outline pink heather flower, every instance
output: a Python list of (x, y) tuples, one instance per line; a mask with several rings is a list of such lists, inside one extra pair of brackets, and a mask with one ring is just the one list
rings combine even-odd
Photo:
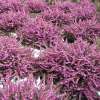
[(71, 13), (69, 13), (67, 14), (57, 8), (58, 9), (54, 9), (48, 8), (48, 9), (41, 13), (41, 16), (44, 20), (52, 22), (54, 26), (55, 25), (61, 27), (62, 27), (62, 26), (67, 24), (68, 25), (73, 21), (73, 17), (72, 17)]
[(8, 10), (8, 4), (7, 6), (6, 1), (2, 0), (0, 0), (0, 13), (1, 13)]
[(1, 74), (6, 75), (8, 73), (16, 74), (22, 77), (25, 75), (27, 75), (28, 71), (27, 70), (30, 66), (31, 61), (31, 57), (32, 51), (31, 52), (30, 48), (26, 47), (24, 47), (19, 43), (21, 42), (16, 42), (18, 41), (14, 38), (5, 36), (0, 36), (0, 73), (3, 73)]
[(96, 15), (97, 8), (93, 3), (88, 0), (83, 0), (82, 2), (81, 0), (75, 9), (76, 10), (75, 14), (75, 18), (77, 18), (77, 20), (81, 19), (86, 20), (87, 19), (91, 19), (92, 18), (95, 13)]
[(96, 18), (94, 17), (93, 19), (84, 21), (79, 20), (79, 22), (76, 21), (71, 24), (72, 25), (67, 26), (66, 25), (64, 29), (66, 34), (67, 33), (68, 33), (73, 35), (75, 39), (76, 38), (81, 37), (83, 39), (89, 41), (94, 41), (95, 36), (96, 36), (100, 37), (100, 24)]
[(30, 20), (32, 21), (28, 23), (25, 23), (24, 27), (21, 28), (16, 32), (20, 38), (22, 42), (22, 44), (27, 45), (42, 46), (48, 45), (46, 46), (54, 45), (57, 40), (58, 36), (59, 38), (60, 33), (57, 27), (53, 27), (52, 23), (49, 23), (40, 18), (35, 18), (34, 20)]
[(15, 11), (15, 12), (19, 11), (23, 11), (24, 9), (24, 4), (19, 0), (7, 0), (8, 2), (7, 3), (9, 10)]
[(3, 31), (13, 31), (17, 29), (18, 27), (22, 27), (24, 23), (25, 22), (26, 22), (30, 19), (29, 15), (28, 15), (24, 12), (17, 11), (19, 12), (17, 12), (9, 11), (6, 13), (7, 12), (0, 14), (0, 30)]
[(73, 21), (77, 20), (78, 22), (81, 18), (81, 20), (85, 20), (92, 19), (95, 14), (96, 16), (97, 9), (95, 5), (87, 0), (84, 0), (79, 3), (77, 3), (77, 4), (66, 1), (64, 2), (59, 2), (55, 3), (49, 7), (43, 12), (42, 13), (41, 15), (43, 19), (47, 20), (45, 21), (50, 21), (55, 25), (60, 26), (60, 27), (64, 25), (70, 25)]
[(24, 4), (25, 4), (26, 10), (32, 13), (38, 13), (43, 11), (46, 7), (47, 6), (46, 3), (41, 0), (26, 0)]
[(100, 61), (100, 51), (98, 47), (98, 45), (94, 45), (94, 44), (91, 45), (88, 43), (79, 38), (74, 42), (75, 43), (69, 44), (66, 42), (60, 42), (53, 48), (52, 49), (48, 48), (46, 50), (46, 54), (45, 54), (42, 56), (37, 58), (35, 61), (38, 67), (37, 68), (42, 70), (53, 75), (53, 77), (60, 81), (63, 80), (62, 85), (63, 83), (66, 87), (66, 92), (69, 93), (69, 100), (71, 99), (78, 98), (78, 100), (83, 99), (93, 100), (97, 98), (100, 98), (97, 93), (99, 90), (100, 92), (100, 76), (99, 78), (100, 72), (100, 65), (99, 67)]
[(16, 12), (17, 11), (23, 11), (24, 7), (24, 6), (21, 1), (17, 0), (0, 0), (0, 13), (7, 12), (7, 11), (11, 11), (11, 10)]
[(60, 2), (55, 2), (54, 4), (50, 5), (51, 10), (52, 9), (56, 9), (54, 10), (58, 9), (63, 12), (66, 13), (75, 13), (73, 12), (75, 9), (76, 6), (77, 8), (77, 4), (75, 3), (73, 3), (69, 1), (63, 1), (65, 2), (58, 1)]
[(13, 99), (18, 100), (22, 99), (23, 100), (38, 100), (36, 99), (41, 100), (65, 100), (67, 99), (66, 94), (64, 90), (63, 89), (61, 94), (60, 90), (61, 91), (60, 89), (62, 88), (61, 83), (59, 83), (55, 85), (53, 84), (53, 80), (51, 75), (47, 76), (49, 77), (45, 77), (43, 76), (42, 82), (40, 84), (40, 90), (37, 89), (37, 87), (35, 87), (36, 80), (35, 79), (32, 74), (28, 76), (26, 81), (21, 82), (17, 85), (12, 83), (8, 75), (5, 79), (4, 77), (2, 84), (3, 82), (4, 87), (2, 90), (0, 87), (0, 99), (7, 100), (11, 100)]

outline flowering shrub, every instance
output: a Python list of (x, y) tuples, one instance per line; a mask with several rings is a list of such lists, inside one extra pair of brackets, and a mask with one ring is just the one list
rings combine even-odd
[(76, 10), (75, 15), (75, 19), (76, 17), (78, 21), (78, 19), (83, 19), (84, 20), (93, 18), (93, 15), (96, 14), (97, 8), (93, 3), (88, 0), (82, 0), (84, 1), (80, 1), (78, 5), (75, 9)]
[[(44, 19), (38, 18), (40, 19), (37, 18), (33, 20), (28, 24), (27, 22), (24, 26), (26, 27), (22, 27), (19, 31), (20, 32), (17, 31), (18, 36), (21, 38), (22, 42), (22, 44), (24, 44), (31, 45), (29, 44), (34, 45), (42, 45), (42, 46), (46, 44), (49, 46), (54, 44), (57, 40), (55, 39), (59, 36), (59, 32), (55, 26), (53, 29), (53, 25), (45, 21), (42, 20)], [(56, 34), (58, 35), (55, 35)]]
[(25, 22), (26, 22), (30, 19), (29, 15), (28, 15), (24, 12), (17, 11), (19, 12), (17, 12), (9, 11), (6, 13), (7, 12), (0, 14), (0, 30), (3, 31), (11, 31), (15, 30), (19, 27), (22, 27), (24, 23)]
[(46, 7), (46, 3), (41, 0), (26, 0), (25, 2), (26, 10), (32, 13), (38, 13), (43, 11)]
[(19, 0), (8, 0), (8, 4), (9, 10), (16, 11), (23, 11), (24, 9), (24, 4)]
[(31, 57), (32, 52), (31, 52), (30, 48), (25, 47), (21, 46), (20, 42), (16, 42), (18, 41), (14, 38), (9, 37), (5, 36), (0, 36), (0, 74), (1, 72), (4, 76), (5, 75), (9, 73), (16, 74), (16, 72), (19, 76), (23, 77), (26, 73), (27, 75), (27, 68), (30, 67)]
[(82, 21), (80, 19), (78, 23), (77, 21), (73, 22), (70, 26), (66, 26), (64, 29), (66, 34), (68, 31), (68, 33), (73, 35), (75, 37), (73, 38), (83, 37), (81, 38), (89, 41), (93, 41), (95, 36), (96, 36), (100, 37), (99, 33), (100, 35), (100, 23), (98, 23), (98, 21), (95, 17), (91, 20)]
[(22, 1), (16, 0), (0, 0), (0, 13), (6, 12), (11, 10), (14, 11), (22, 11), (24, 7), (24, 5), (20, 2)]
[[(79, 3), (73, 3), (65, 1), (66, 2), (53, 2), (55, 3), (47, 7), (46, 3), (41, 0), (27, 0), (23, 2), (16, 0), (0, 0), (0, 34), (1, 32), (0, 39), (0, 100), (99, 100), (100, 98), (99, 93), (100, 95), (100, 34), (100, 23), (99, 12), (97, 12), (97, 7), (92, 3), (87, 0), (80, 1)], [(39, 82), (36, 81), (37, 77), (38, 77)], [(37, 18), (30, 18), (34, 16)], [(37, 14), (41, 14), (37, 16)], [(8, 37), (4, 35), (10, 36)], [(83, 40), (88, 40), (86, 41)], [(88, 44), (91, 43), (93, 44)]]
[(58, 2), (53, 3), (55, 4), (50, 5), (50, 8), (53, 9), (57, 9), (57, 8), (61, 11), (65, 13), (73, 13), (74, 10), (75, 12), (75, 7), (77, 7), (77, 4), (73, 3), (69, 1), (65, 2), (67, 1), (62, 2), (60, 1)]
[(57, 8), (58, 9), (54, 9), (48, 8), (48, 10), (44, 10), (46, 11), (42, 12), (41, 17), (47, 21), (49, 21), (53, 23), (55, 25), (61, 27), (66, 24), (70, 24), (71, 23), (73, 19), (70, 14), (66, 14)]
[(71, 44), (66, 43), (68, 42), (62, 43), (57, 44), (54, 48), (50, 49), (49, 48), (46, 50), (46, 54), (43, 54), (45, 55), (41, 57), (36, 59), (37, 64), (41, 67), (40, 68), (48, 72), (49, 73), (53, 73), (56, 78), (62, 77), (63, 78), (60, 78), (64, 80), (63, 84), (65, 84), (67, 90), (66, 90), (69, 94), (69, 100), (70, 100), (76, 97), (78, 100), (82, 99), (89, 100), (94, 100), (95, 98), (99, 98), (97, 94), (98, 91), (100, 91), (100, 76), (99, 78), (100, 72), (100, 65), (99, 67), (100, 61), (100, 51), (97, 45), (91, 45), (88, 43), (79, 38), (73, 43)]
[[(0, 89), (0, 99), (11, 100), (13, 99), (18, 100), (63, 100), (61, 99), (65, 100), (68, 98), (64, 96), (67, 94), (65, 93), (60, 93), (61, 86), (59, 85), (61, 84), (55, 85), (53, 83), (53, 81), (51, 77), (50, 78), (50, 79), (46, 80), (44, 76), (43, 82), (42, 82), (38, 85), (40, 85), (40, 89), (42, 90), (38, 90), (37, 87), (35, 87), (36, 82), (34, 78), (33, 79), (33, 75), (29, 75), (27, 78), (27, 79), (24, 83), (24, 81), (20, 83), (17, 85), (12, 83), (8, 77), (7, 76), (6, 83), (4, 79), (3, 81), (4, 82), (2, 82), (4, 86), (3, 89)], [(47, 80), (47, 84), (48, 83), (47, 85), (45, 81)]]
[(8, 10), (8, 5), (6, 5), (6, 3), (4, 0), (0, 0), (0, 13), (1, 13)]
[(73, 3), (69, 2), (59, 2), (55, 3), (49, 7), (47, 11), (46, 9), (43, 13), (42, 11), (42, 18), (46, 19), (46, 21), (52, 21), (50, 22), (54, 23), (54, 25), (60, 26), (68, 24), (66, 25), (71, 25), (69, 24), (76, 20), (79, 21), (81, 18), (81, 20), (92, 19), (94, 14), (96, 14), (97, 9), (96, 6), (93, 6), (95, 5), (87, 0), (84, 0), (82, 1), (78, 4)]

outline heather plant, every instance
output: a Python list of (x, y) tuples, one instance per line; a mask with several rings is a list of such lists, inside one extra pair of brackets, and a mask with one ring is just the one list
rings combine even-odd
[(18, 12), (9, 11), (6, 13), (7, 12), (0, 14), (0, 30), (3, 31), (13, 31), (17, 29), (18, 27), (22, 27), (26, 21), (27, 23), (28, 19), (29, 21), (30, 19), (29, 15), (24, 12), (22, 12), (18, 11)]
[(9, 11), (10, 10), (17, 12), (17, 11), (21, 11), (26, 10), (24, 8), (24, 4), (19, 0), (7, 0), (8, 2)]
[(51, 5), (50, 6), (51, 9), (56, 9), (57, 8), (61, 11), (65, 13), (73, 13), (74, 10), (75, 12), (75, 7), (77, 7), (77, 4), (75, 3), (73, 3), (69, 1), (63, 1), (65, 2), (60, 1), (58, 2), (56, 2)]
[(74, 15), (76, 19), (77, 17), (77, 20), (82, 19), (83, 20), (92, 19), (93, 17), (93, 15), (95, 15), (97, 11), (97, 7), (91, 2), (88, 0), (82, 0), (84, 1), (80, 1), (75, 9), (75, 15)]
[(13, 100), (11, 99), (18, 100), (65, 100), (67, 99), (66, 94), (65, 92), (64, 94), (64, 89), (61, 94), (61, 88), (60, 84), (62, 83), (60, 83), (56, 85), (53, 84), (53, 78), (51, 76), (46, 79), (45, 78), (44, 76), (43, 79), (42, 78), (40, 85), (39, 83), (40, 89), (40, 90), (35, 86), (36, 82), (36, 79), (32, 76), (34, 75), (29, 75), (27, 78), (27, 80), (22, 82), (18, 84), (13, 84), (10, 80), (8, 76), (6, 80), (6, 78), (2, 80), (3, 86), (3, 88), (0, 88), (0, 99), (5, 100)]
[(26, 9), (26, 11), (33, 13), (39, 13), (43, 11), (46, 7), (47, 6), (46, 3), (41, 0), (26, 0), (24, 4)]
[(11, 10), (16, 12), (17, 11), (23, 11), (24, 10), (24, 6), (21, 1), (17, 0), (0, 0), (0, 13), (7, 12), (7, 11), (11, 11)]
[[(93, 42), (95, 37), (97, 36), (100, 37), (100, 24), (98, 20), (99, 19), (96, 19), (95, 15), (94, 18), (90, 20), (86, 20), (86, 21), (79, 20), (79, 22), (76, 21), (69, 25), (70, 26), (66, 25), (64, 28), (65, 31), (63, 35), (67, 38), (70, 33), (71, 36), (72, 34), (74, 38), (82, 37), (81, 38), (88, 41), (89, 42)], [(73, 37), (68, 37), (71, 38)]]
[(81, 20), (85, 20), (92, 19), (94, 14), (95, 15), (96, 15), (97, 9), (95, 5), (87, 0), (84, 0), (78, 3), (77, 4), (65, 1), (66, 2), (60, 2), (62, 1), (53, 4), (53, 6), (52, 4), (49, 9), (48, 7), (44, 12), (43, 11), (41, 15), (43, 19), (47, 20), (45, 21), (50, 21), (55, 25), (60, 26), (60, 27), (64, 25), (69, 25), (74, 21), (76, 20), (78, 22), (81, 18)]
[(46, 46), (54, 45), (57, 40), (57, 36), (58, 38), (60, 33), (58, 28), (57, 27), (53, 27), (52, 23), (49, 23), (40, 18), (36, 17), (38, 18), (36, 18), (32, 20), (30, 21), (32, 22), (26, 23), (25, 23), (24, 27), (21, 28), (16, 32), (20, 39), (21, 39), (22, 43), (22, 44), (26, 45), (41, 46), (48, 45)]
[(70, 44), (69, 44), (66, 42), (60, 42), (53, 48), (52, 49), (48, 48), (47, 49), (45, 54), (40, 57), (39, 56), (36, 60), (36, 64), (43, 70), (48, 73), (52, 73), (54, 78), (56, 78), (60, 80), (63, 80), (62, 84), (66, 85), (66, 92), (69, 93), (69, 99), (67, 100), (71, 100), (76, 98), (78, 100), (95, 100), (100, 98), (97, 93), (99, 90), (100, 92), (100, 65), (100, 50), (98, 47), (98, 45), (94, 45), (94, 44), (91, 45), (85, 41), (81, 40), (83, 39), (78, 38), (74, 43)]
[[(0, 84), (2, 84), (2, 87), (0, 87), (0, 100), (100, 100), (99, 92), (100, 94), (100, 42), (100, 20), (99, 16), (100, 14), (97, 10), (96, 6), (92, 3), (87, 0), (80, 1), (79, 3), (75, 3), (64, 1), (66, 2), (55, 2), (51, 5), (47, 7), (46, 3), (41, 0), (27, 0), (23, 2), (16, 0), (0, 0), (0, 30), (2, 34), (0, 36)], [(29, 14), (41, 14), (35, 18), (30, 18)], [(39, 82), (37, 82), (37, 77), (39, 77)], [(36, 54), (37, 51), (37, 56)]]
[(0, 89), (0, 99), (3, 100), (3, 99), (6, 100), (14, 100), (12, 99), (17, 100), (33, 100), (33, 98), (36, 99), (35, 93), (36, 94), (38, 95), (38, 90), (35, 86), (35, 80), (31, 74), (30, 76), (28, 76), (27, 80), (25, 82), (23, 81), (18, 84), (13, 84), (10, 79), (11, 76), (7, 76), (6, 78), (2, 79), (3, 88)]
[(1, 72), (3, 76), (4, 74), (4, 76), (8, 74), (8, 73), (12, 73), (12, 75), (20, 75), (18, 76), (23, 77), (27, 75), (28, 73), (27, 69), (29, 69), (31, 65), (30, 64), (31, 60), (31, 56), (32, 52), (30, 49), (31, 48), (25, 47), (24, 47), (19, 43), (21, 42), (16, 42), (18, 41), (14, 38), (5, 36), (0, 36), (0, 74)]
[(4, 0), (0, 0), (0, 13), (1, 13), (8, 10), (8, 6)]
[(48, 9), (41, 13), (41, 16), (44, 20), (49, 21), (53, 23), (53, 25), (57, 26), (62, 27), (62, 26), (67, 24), (68, 26), (73, 20), (73, 18), (70, 13), (68, 14), (65, 13), (57, 8), (58, 9), (54, 9), (48, 8)]

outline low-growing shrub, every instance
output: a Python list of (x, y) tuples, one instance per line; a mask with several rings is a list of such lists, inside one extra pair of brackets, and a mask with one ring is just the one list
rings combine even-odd
[(39, 13), (43, 11), (46, 7), (47, 6), (46, 3), (41, 0), (26, 0), (24, 3), (26, 10), (27, 11), (33, 13)]
[[(56, 2), (52, 3), (49, 7), (44, 1), (40, 0), (27, 0), (23, 2), (16, 0), (0, 0), (0, 59), (0, 100), (100, 100), (99, 92), (100, 94), (100, 38), (100, 17), (99, 19), (100, 14), (97, 10), (97, 7), (92, 3), (87, 0), (84, 0), (77, 3), (73, 3), (68, 1), (62, 2)], [(37, 77), (39, 77), (39, 82), (36, 81)]]
[(73, 3), (69, 1), (63, 1), (65, 2), (58, 1), (60, 2), (55, 2), (54, 4), (50, 5), (51, 10), (52, 9), (55, 9), (56, 11), (57, 8), (61, 11), (67, 14), (68, 13), (73, 13), (75, 11), (75, 7), (77, 7), (77, 4), (75, 3)]
[(94, 45), (94, 44), (91, 45), (88, 43), (79, 38), (74, 42), (75, 43), (69, 44), (66, 42), (63, 43), (59, 42), (55, 47), (51, 49), (47, 48), (46, 51), (46, 53), (42, 56), (36, 59), (36, 64), (38, 64), (38, 68), (39, 67), (43, 70), (44, 70), (48, 73), (52, 73), (54, 78), (59, 78), (65, 82), (62, 83), (66, 85), (66, 92), (69, 93), (69, 100), (74, 99), (72, 98), (77, 98), (78, 100), (82, 99), (83, 100), (93, 100), (99, 98), (100, 98), (97, 93), (99, 90), (100, 92), (100, 65), (99, 67), (100, 61), (100, 50), (98, 47), (98, 45)]
[[(76, 21), (74, 22), (70, 25), (69, 26), (67, 25), (64, 27), (65, 33), (69, 33), (71, 35), (72, 34), (75, 39), (76, 37), (76, 40), (79, 36), (80, 37), (83, 39), (89, 41), (87, 42), (91, 42), (92, 41), (93, 43), (95, 36), (96, 36), (100, 37), (100, 24), (98, 20), (97, 20), (95, 16), (93, 19), (84, 21), (80, 20), (79, 21), (79, 22)], [(71, 36), (70, 38), (72, 38)]]
[(32, 52), (30, 49), (31, 48), (25, 47), (24, 47), (19, 43), (21, 42), (18, 42), (15, 38), (4, 36), (0, 36), (0, 73), (4, 74), (2, 75), (7, 75), (9, 73), (16, 74), (14, 75), (18, 74), (21, 78), (22, 77), (28, 73), (27, 68), (30, 67), (31, 58)]
[(6, 13), (7, 12), (0, 14), (0, 30), (3, 31), (13, 31), (17, 29), (18, 27), (22, 27), (24, 23), (25, 22), (29, 21), (30, 18), (29, 15), (24, 12), (22, 12), (18, 11), (18, 12), (9, 11)]
[(24, 10), (24, 6), (21, 1), (17, 0), (0, 0), (0, 13), (1, 13), (9, 11), (15, 11), (13, 12), (19, 11), (23, 11)]
[(63, 25), (71, 25), (69, 24), (76, 20), (77, 21), (81, 20), (80, 19), (84, 21), (85, 20), (92, 19), (94, 15), (95, 15), (97, 11), (97, 7), (92, 3), (87, 0), (84, 0), (78, 3), (77, 4), (65, 1), (66, 2), (60, 2), (54, 3), (54, 4), (50, 6), (51, 7), (47, 9), (43, 12), (42, 13), (41, 17), (47, 20), (45, 21), (50, 21), (56, 25), (61, 27)]
[[(3, 100), (3, 99), (8, 100), (14, 100), (12, 99), (17, 100), (65, 100), (67, 99), (66, 94), (64, 90), (63, 89), (61, 94), (61, 90), (60, 90), (62, 86), (61, 87), (61, 83), (59, 83), (56, 85), (53, 84), (53, 80), (51, 75), (45, 78), (44, 76), (43, 78), (39, 84), (38, 84), (40, 89), (39, 90), (36, 86), (37, 82), (36, 84), (36, 79), (32, 76), (34, 75), (29, 75), (27, 78), (27, 80), (22, 82), (18, 84), (13, 84), (9, 78), (10, 77), (8, 77), (2, 80), (3, 88), (0, 88), (0, 99)], [(6, 82), (5, 80), (6, 79)]]
[(62, 27), (62, 26), (67, 24), (68, 26), (72, 21), (73, 19), (71, 15), (70, 14), (66, 14), (62, 11), (57, 8), (58, 9), (54, 9), (48, 8), (48, 10), (45, 10), (45, 11), (41, 13), (41, 17), (47, 21), (49, 21), (53, 23), (53, 25), (57, 26)]
[(53, 27), (52, 23), (49, 23), (40, 18), (36, 18), (29, 23), (25, 23), (24, 27), (21, 28), (16, 32), (20, 38), (22, 42), (22, 44), (26, 45), (43, 46), (48, 45), (46, 46), (54, 45), (57, 40), (57, 37), (59, 37), (60, 33), (59, 29), (57, 27)]
[(97, 8), (93, 3), (88, 0), (82, 0), (84, 1), (80, 1), (77, 5), (78, 6), (74, 8), (74, 12), (73, 12), (75, 20), (76, 18), (77, 20), (78, 22), (81, 18), (81, 20), (85, 20), (92, 19), (96, 13), (97, 12)]

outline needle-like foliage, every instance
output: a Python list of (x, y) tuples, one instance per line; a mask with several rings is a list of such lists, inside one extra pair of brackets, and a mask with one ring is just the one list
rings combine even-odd
[(31, 56), (32, 52), (30, 49), (31, 48), (25, 47), (24, 47), (19, 43), (21, 42), (18, 42), (15, 38), (4, 36), (0, 36), (0, 73), (4, 74), (2, 75), (7, 75), (9, 73), (15, 74), (16, 75), (17, 74), (22, 77), (25, 75), (27, 75), (28, 71), (27, 73), (27, 68), (30, 67)]
[(51, 49), (47, 48), (46, 53), (41, 57), (36, 59), (36, 64), (43, 70), (48, 73), (52, 73), (54, 76), (54, 77), (59, 79), (59, 78), (64, 80), (63, 84), (67, 85), (66, 86), (67, 91), (70, 95), (69, 96), (69, 100), (70, 100), (76, 97), (78, 100), (82, 99), (82, 100), (86, 99), (87, 100), (93, 100), (99, 97), (97, 93), (99, 91), (100, 91), (100, 55), (100, 50), (98, 47), (98, 45), (91, 45), (88, 43), (79, 38), (73, 43), (71, 44), (66, 43), (68, 42), (62, 43), (59, 42), (55, 47)]

